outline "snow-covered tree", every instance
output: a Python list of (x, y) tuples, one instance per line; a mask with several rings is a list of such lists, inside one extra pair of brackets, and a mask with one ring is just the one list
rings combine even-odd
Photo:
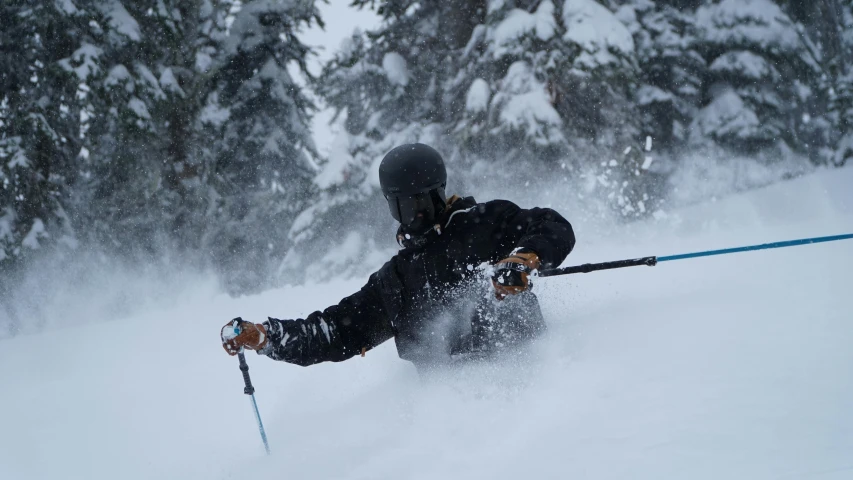
[(853, 3), (842, 0), (825, 0), (818, 2), (799, 0), (783, 0), (781, 3), (784, 10), (803, 26), (800, 34), (809, 39), (815, 47), (815, 59), (822, 71), (819, 89), (822, 98), (816, 108), (826, 113), (813, 120), (812, 132), (817, 141), (811, 142), (817, 147), (824, 147), (820, 160), (833, 164), (842, 165), (853, 158)]
[[(300, 251), (310, 250), (313, 254), (293, 253), (286, 264), (290, 272), (302, 271), (307, 259), (321, 257), (318, 267), (308, 274), (322, 277), (328, 271), (338, 271), (349, 262), (351, 255), (359, 259), (374, 249), (376, 244), (386, 238), (392, 222), (376, 193), (378, 189), (376, 170), (383, 155), (396, 145), (419, 141), (435, 145), (450, 158), (456, 156), (454, 143), (448, 138), (448, 127), (461, 107), (447, 99), (447, 85), (456, 74), (458, 55), (485, 14), (483, 2), (467, 0), (436, 1), (392, 0), (380, 2), (377, 11), (385, 20), (382, 29), (366, 33), (356, 32), (324, 70), (314, 85), (318, 93), (343, 116), (346, 133), (336, 140), (324, 169), (315, 179), (315, 184), (322, 189), (317, 201), (300, 216), (291, 233), (292, 238), (303, 246)], [(346, 240), (351, 252), (335, 254), (331, 252), (345, 239), (340, 238), (342, 224), (355, 230)], [(370, 0), (356, 0), (353, 4), (358, 7), (373, 5)]]
[(186, 253), (182, 258), (213, 265), (222, 272), (230, 288), (240, 290), (258, 287), (278, 264), (286, 248), (288, 227), (309, 195), (316, 154), (308, 127), (311, 106), (286, 70), (291, 61), (304, 71), (308, 49), (295, 37), (300, 27), (319, 19), (312, 0), (259, 0), (239, 2), (228, 0), (159, 1), (153, 4), (112, 0), (100, 5), (106, 20), (107, 40), (104, 49), (105, 77), (95, 88), (104, 113), (92, 124), (92, 134), (97, 136), (97, 146), (91, 155), (91, 175), (84, 190), (83, 214), (93, 240), (120, 254), (157, 255), (172, 249)]
[(542, 188), (548, 184), (562, 183), (562, 188), (578, 185), (583, 178), (591, 179), (581, 191), (592, 200), (591, 204), (608, 204), (622, 215), (645, 214), (650, 203), (647, 192), (643, 192), (641, 174), (644, 161), (637, 162), (622, 152), (642, 141), (638, 111), (632, 99), (640, 79), (634, 39), (628, 27), (605, 3), (592, 0), (570, 0), (558, 2), (546, 0), (538, 2), (492, 2), (485, 23), (477, 28), (461, 56), (460, 72), (452, 85), (466, 95), (456, 101), (466, 107), (453, 129), (463, 148), (463, 158), (476, 160), (485, 165), (473, 171), (503, 172), (501, 182), (511, 181), (521, 175), (533, 179), (532, 188)]
[(531, 163), (541, 162), (551, 168), (568, 162), (576, 168), (591, 156), (612, 151), (616, 144), (623, 144), (637, 134), (634, 111), (628, 99), (636, 78), (633, 40), (629, 31), (606, 6), (593, 0), (568, 0), (561, 2), (544, 1), (535, 2), (491, 2), (484, 24), (477, 27), (459, 60), (460, 72), (451, 87), (451, 92), (459, 92), (453, 101), (460, 106), (454, 132), (461, 132), (467, 142), (465, 152), (500, 161), (515, 158), (529, 158)]
[(57, 245), (74, 246), (76, 237), (68, 209), (79, 172), (79, 160), (87, 155), (90, 80), (99, 74), (102, 49), (97, 46), (99, 12), (92, 8), (91, 2), (61, 2), (15, 1), (0, 5), (0, 136), (0, 269), (6, 274), (30, 252)]
[(621, 6), (617, 14), (628, 27), (634, 38), (641, 82), (634, 94), (634, 100), (641, 115), (641, 137), (651, 136), (657, 149), (679, 150), (687, 142), (687, 129), (695, 115), (702, 97), (703, 80), (707, 65), (704, 59), (696, 49), (695, 9), (682, 1), (671, 1), (632, 0)]
[[(292, 233), (296, 240), (318, 249), (318, 240), (348, 219), (362, 225), (357, 241), (366, 247), (380, 241), (385, 224), (376, 222), (376, 214), (382, 207), (377, 195), (376, 167), (384, 154), (398, 144), (418, 141), (433, 144), (446, 156), (452, 170), (453, 190), (476, 184), (482, 192), (490, 181), (494, 188), (522, 175), (536, 184), (552, 181), (554, 170), (563, 171), (560, 180), (585, 171), (594, 176), (602, 157), (606, 160), (641, 138), (630, 97), (637, 79), (633, 37), (605, 3), (592, 0), (487, 1), (412, 1), (377, 1), (384, 22), (376, 32), (356, 33), (324, 70), (316, 89), (344, 117), (345, 135), (338, 140), (322, 173), (314, 180), (323, 191), (320, 202), (304, 214)], [(354, 5), (368, 5), (374, 2), (358, 1)]]
[(204, 231), (208, 197), (205, 179), (206, 169), (199, 151), (208, 144), (195, 130), (195, 121), (202, 110), (205, 98), (212, 85), (210, 68), (211, 56), (225, 34), (225, 19), (231, 4), (204, 0), (178, 2), (163, 0), (154, 4), (113, 0), (101, 5), (107, 18), (108, 40), (105, 49), (107, 76), (97, 89), (97, 96), (103, 103), (104, 114), (92, 128), (98, 139), (97, 149), (92, 154), (92, 175), (88, 186), (87, 217), (97, 241), (123, 253), (145, 251), (156, 253), (165, 246), (198, 248)]
[(742, 153), (756, 154), (771, 148), (778, 152), (791, 150), (808, 154), (808, 142), (800, 136), (808, 127), (809, 120), (818, 116), (819, 112), (810, 111), (820, 68), (814, 59), (814, 47), (799, 32), (800, 27), (772, 0), (721, 0), (705, 4), (697, 10), (698, 48), (709, 64), (703, 106), (691, 125), (691, 140), (695, 143), (712, 141)]
[(205, 106), (197, 120), (201, 138), (208, 138), (213, 148), (204, 154), (213, 160), (207, 179), (214, 193), (210, 211), (212, 225), (206, 235), (204, 248), (212, 255), (216, 266), (222, 271), (232, 290), (241, 291), (257, 288), (274, 275), (289, 246), (288, 232), (296, 216), (314, 201), (312, 179), (318, 170), (313, 160), (318, 157), (309, 126), (309, 115), (314, 107), (288, 72), (288, 64), (293, 63), (307, 76), (306, 59), (310, 49), (297, 38), (298, 29), (320, 19), (313, 1), (256, 0), (244, 3), (235, 16), (228, 35), (214, 59), (215, 87), (207, 94)]
[[(356, 263), (375, 265), (394, 225), (378, 192), (377, 167), (384, 154), (396, 145), (417, 141), (432, 144), (444, 154), (451, 170), (449, 192), (500, 195), (522, 177), (527, 188), (583, 201), (585, 215), (615, 211), (628, 219), (650, 214), (667, 195), (667, 179), (692, 162), (720, 158), (802, 166), (806, 157), (819, 164), (843, 164), (853, 157), (853, 3), (840, 0), (353, 0), (356, 8), (375, 8), (384, 20), (375, 31), (355, 33), (315, 80), (304, 65), (310, 51), (299, 39), (300, 29), (320, 20), (313, 0), (50, 0), (10, 0), (0, 6), (0, 269), (5, 275), (30, 254), (57, 245), (94, 245), (115, 253), (157, 257), (167, 249), (181, 252), (182, 258), (217, 267), (233, 291), (248, 291), (281, 274), (292, 280), (311, 263), (313, 278), (329, 277)], [(320, 159), (308, 125), (313, 106), (292, 75), (299, 69), (326, 103), (336, 108), (345, 131), (331, 144), (329, 158)]]

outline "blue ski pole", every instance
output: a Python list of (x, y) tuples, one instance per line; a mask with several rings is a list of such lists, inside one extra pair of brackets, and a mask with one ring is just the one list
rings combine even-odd
[[(249, 368), (246, 362), (243, 350), (241, 349), (238, 354), (239, 363), (245, 385), (244, 389), (244, 393), (250, 396), (255, 416), (263, 443), (265, 448), (266, 454), (270, 455), (270, 449), (265, 431), (254, 394), (254, 389), (248, 372)], [(234, 326), (235, 335), (239, 334), (240, 326)]]
[(777, 242), (733, 248), (725, 249), (704, 251), (684, 254), (658, 257), (654, 256), (633, 259), (607, 262), (552, 269), (540, 272), (538, 276), (545, 277), (581, 273), (636, 266), (654, 266), (661, 262), (727, 254), (750, 251), (780, 248), (844, 240), (853, 239), (853, 234), (844, 234), (832, 236), (819, 237)]

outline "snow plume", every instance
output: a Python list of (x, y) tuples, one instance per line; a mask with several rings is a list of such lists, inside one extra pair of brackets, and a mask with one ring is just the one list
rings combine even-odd
[[(12, 273), (0, 280), (0, 339), (21, 334), (35, 334), (45, 330), (68, 329), (95, 323), (119, 320), (144, 312), (156, 313), (200, 295), (212, 295), (221, 291), (216, 275), (195, 266), (180, 255), (168, 255), (164, 257), (133, 261), (108, 257), (99, 252), (77, 249), (71, 255), (58, 251), (51, 251), (28, 263), (27, 268)], [(40, 221), (32, 229), (24, 244), (34, 249), (42, 228)]]

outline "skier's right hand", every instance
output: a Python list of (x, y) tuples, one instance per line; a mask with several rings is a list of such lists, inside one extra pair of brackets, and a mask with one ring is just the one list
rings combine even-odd
[(233, 356), (240, 352), (241, 348), (247, 348), (253, 350), (259, 350), (266, 346), (268, 339), (266, 328), (261, 324), (256, 324), (242, 320), (242, 318), (238, 317), (227, 323), (221, 330), (221, 338), (223, 347), (229, 355)]

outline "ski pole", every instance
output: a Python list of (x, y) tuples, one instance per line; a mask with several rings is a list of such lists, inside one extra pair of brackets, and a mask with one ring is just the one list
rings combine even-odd
[(266, 434), (262, 422), (256, 400), (254, 394), (254, 389), (248, 372), (249, 368), (246, 362), (243, 350), (241, 349), (238, 355), (241, 370), (245, 384), (244, 391), (245, 395), (250, 395), (252, 404), (259, 429), (260, 433), (265, 449), (267, 455), (271, 454)]
[(833, 236), (817, 237), (802, 239), (761, 244), (726, 249), (703, 251), (684, 254), (657, 257), (653, 256), (634, 259), (607, 262), (544, 270), (539, 273), (539, 277), (546, 277), (579, 273), (586, 273), (603, 270), (637, 266), (654, 266), (661, 262), (727, 254), (768, 249), (782, 248), (803, 245), (853, 239), (853, 233)]
[[(263, 443), (265, 448), (266, 454), (269, 455), (270, 451), (267, 438), (260, 415), (256, 400), (254, 394), (255, 390), (251, 382), (249, 374), (249, 368), (246, 361), (243, 349), (241, 348), (238, 353), (239, 365), (245, 385), (244, 389), (244, 393), (250, 396), (255, 416)], [(240, 334), (241, 330), (241, 326), (244, 321), (239, 317), (234, 319), (233, 324), (233, 331), (223, 335), (224, 338), (233, 338)]]
[(267, 455), (271, 454), (267, 438), (259, 412), (256, 400), (254, 395), (254, 391), (248, 371), (249, 370), (242, 348), (238, 354), (240, 369), (242, 373), (245, 385), (244, 389), (244, 393), (250, 396), (253, 408), (260, 433), (265, 449)]

